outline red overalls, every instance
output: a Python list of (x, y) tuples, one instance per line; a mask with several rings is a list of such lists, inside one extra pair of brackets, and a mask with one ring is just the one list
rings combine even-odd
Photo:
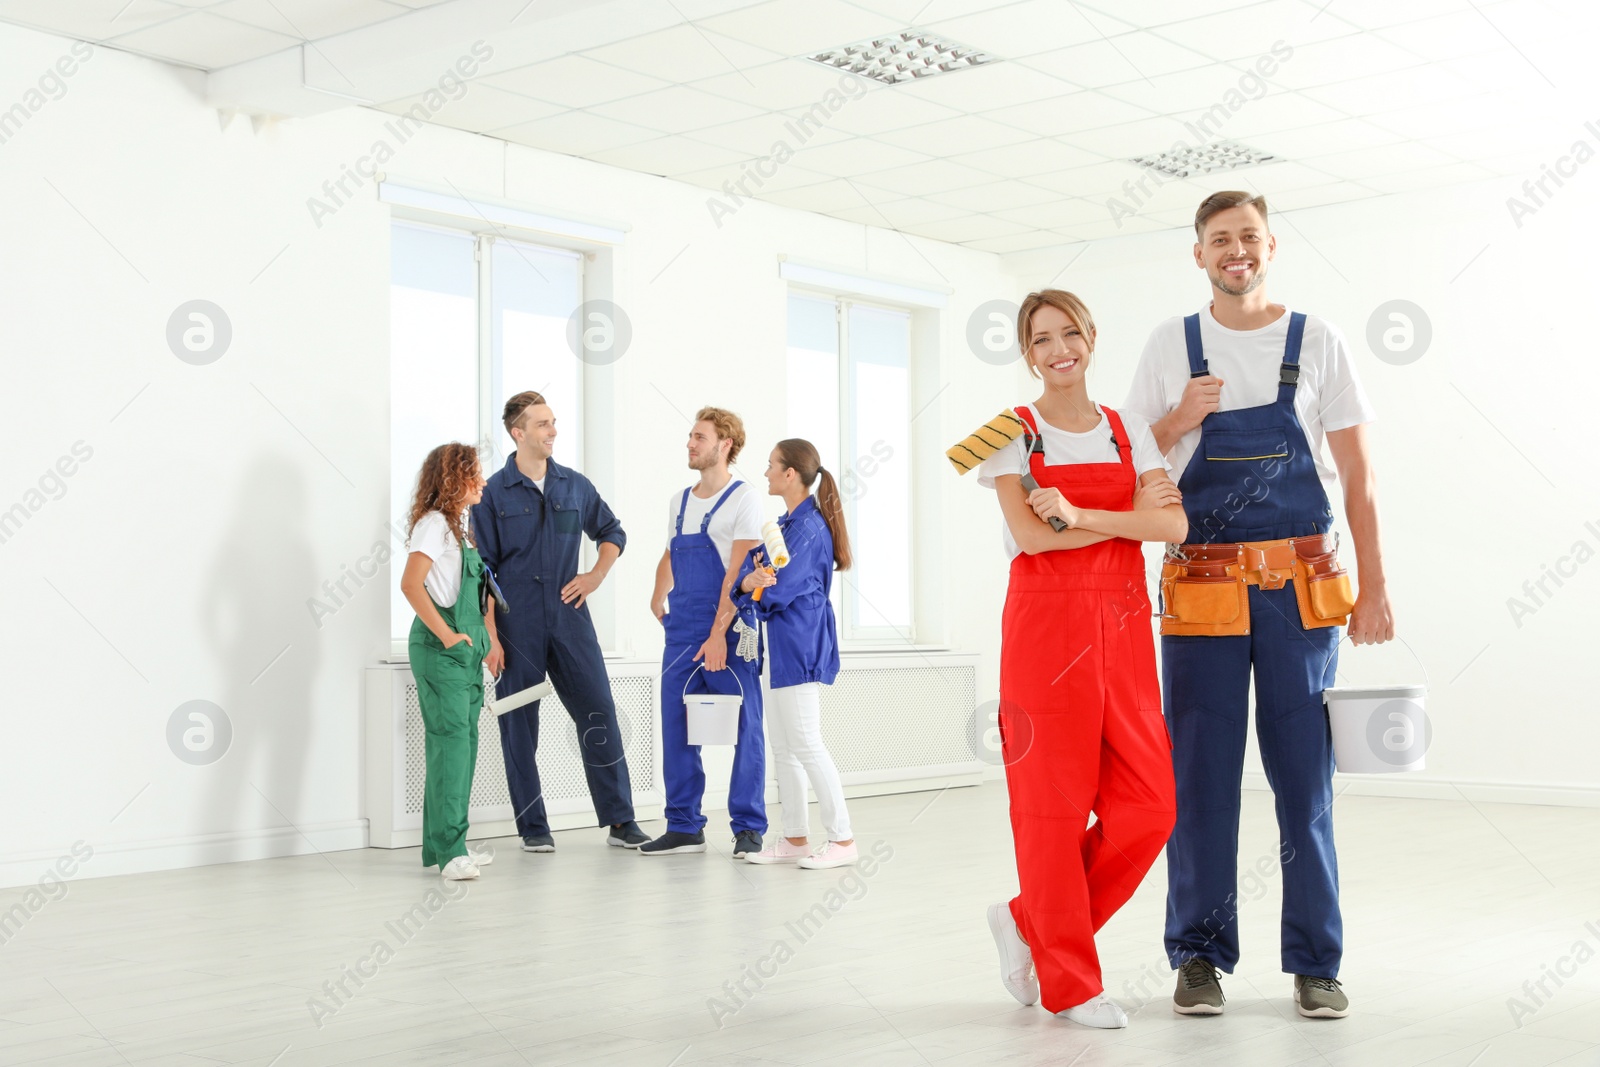
[[(1175, 813), (1170, 741), (1163, 721), (1142, 551), (1134, 540), (1115, 539), (1080, 548), (1019, 555), (1012, 561), (1002, 629), (999, 718), (1020, 889), (1009, 905), (1021, 936), (1029, 944), (1045, 1008), (1054, 1013), (1084, 1002), (1104, 991), (1093, 936), (1132, 894), (1168, 839)], [(1077, 508), (1131, 511), (1136, 482), (1129, 439), (1118, 413), (1105, 407), (1121, 462), (1046, 465), (1031, 408), (1016, 409), (1032, 433), (1029, 469), (1041, 487), (1055, 487)]]

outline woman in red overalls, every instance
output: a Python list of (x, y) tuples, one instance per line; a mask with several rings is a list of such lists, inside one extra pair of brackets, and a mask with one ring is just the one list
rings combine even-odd
[(1164, 845), (1174, 821), (1174, 783), (1155, 660), (1141, 541), (1180, 541), (1189, 524), (1147, 424), (1093, 403), (1084, 383), (1096, 340), (1092, 318), (1080, 298), (1058, 289), (1029, 294), (1018, 313), (1018, 339), (1030, 373), (1044, 383), (1037, 402), (1015, 410), (1028, 432), (982, 464), (980, 482), (995, 488), (1003, 511), (1011, 566), (1002, 630), (999, 719), (1021, 893), (1008, 904), (991, 906), (988, 920), (1000, 951), (1003, 984), (1022, 1004), (1036, 1002), (1074, 1022), (1105, 1029), (1126, 1026), (1126, 1013), (1105, 994), (1093, 936), (1134, 891)]

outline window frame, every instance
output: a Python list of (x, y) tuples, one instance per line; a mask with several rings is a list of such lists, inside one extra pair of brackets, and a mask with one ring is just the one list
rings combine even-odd
[[(907, 623), (900, 625), (857, 626), (854, 620), (861, 597), (852, 570), (834, 573), (834, 603), (838, 617), (841, 651), (901, 650), (917, 646), (917, 592), (914, 567), (916, 495), (915, 465), (909, 423), (914, 388), (916, 319), (920, 307), (790, 281), (787, 295), (829, 301), (833, 306), (835, 319), (838, 440), (834, 442), (841, 465), (849, 465), (856, 428), (856, 391), (853, 386), (849, 321), (850, 310), (856, 307), (904, 315), (906, 344), (905, 394), (908, 422), (906, 447), (907, 477), (906, 525), (910, 550), (907, 557)], [(845, 519), (854, 547), (858, 545), (857, 496), (846, 492), (842, 470), (833, 473), (844, 503)], [(786, 298), (786, 330), (789, 304)]]

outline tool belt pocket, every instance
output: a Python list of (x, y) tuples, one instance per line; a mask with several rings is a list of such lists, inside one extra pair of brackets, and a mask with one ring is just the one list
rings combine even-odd
[[(1163, 566), (1161, 582), (1162, 611), (1161, 634), (1176, 636), (1223, 636), (1249, 633), (1248, 589), (1244, 580), (1235, 567), (1190, 566), (1180, 562), (1168, 561)], [(1203, 573), (1220, 570), (1224, 573)]]
[(1303, 626), (1307, 629), (1346, 625), (1355, 601), (1354, 590), (1348, 571), (1339, 566), (1335, 550), (1311, 556), (1296, 556), (1293, 567), (1293, 583)]

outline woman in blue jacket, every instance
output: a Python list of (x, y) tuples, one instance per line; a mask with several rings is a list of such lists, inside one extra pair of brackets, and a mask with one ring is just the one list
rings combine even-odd
[[(854, 864), (858, 858), (839, 775), (821, 737), (821, 685), (833, 683), (840, 669), (834, 612), (829, 598), (832, 571), (848, 569), (851, 557), (841, 498), (834, 478), (823, 468), (815, 446), (802, 439), (785, 439), (773, 449), (766, 472), (768, 494), (783, 498), (787, 512), (777, 520), (790, 554), (788, 565), (775, 573), (766, 568), (760, 546), (747, 555), (738, 578), (739, 607), (753, 604), (758, 618), (766, 624), (771, 690), (765, 712), (778, 783), (783, 837), (761, 851), (744, 854), (748, 861), (761, 864), (792, 863), (807, 869), (824, 869)], [(814, 850), (808, 847), (807, 781), (818, 799), (827, 840)], [(764, 590), (760, 601), (753, 598), (757, 589)]]

